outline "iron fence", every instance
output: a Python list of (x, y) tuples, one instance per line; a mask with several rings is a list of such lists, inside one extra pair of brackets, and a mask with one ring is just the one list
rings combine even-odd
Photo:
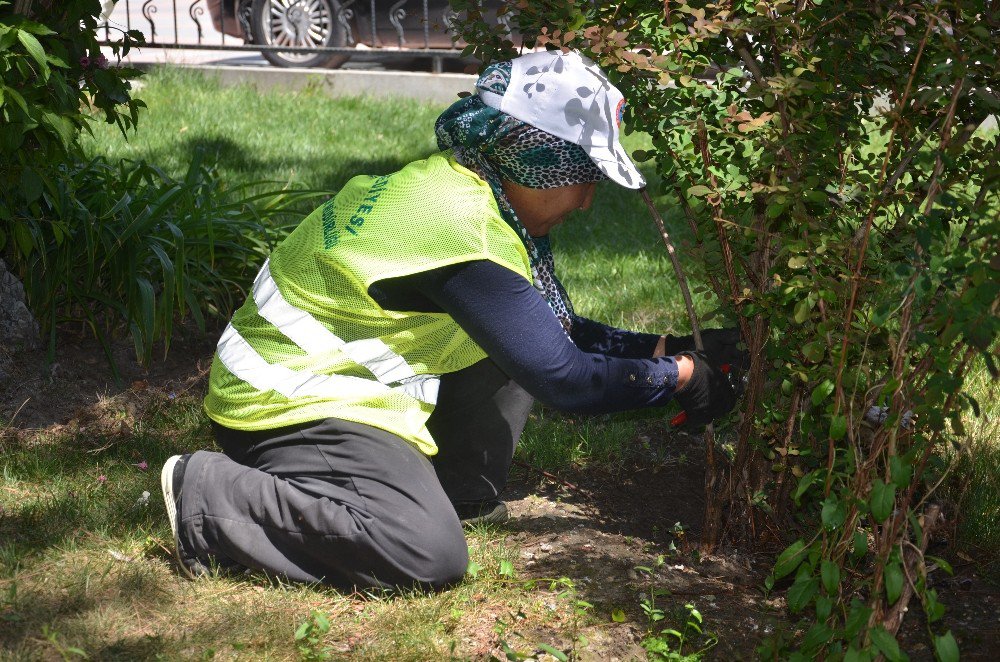
[[(290, 66), (310, 56), (324, 56), (328, 65), (335, 66), (349, 58), (363, 60), (389, 60), (401, 58), (431, 58), (433, 71), (442, 71), (444, 58), (461, 58), (461, 51), (451, 41), (451, 28), (456, 15), (445, 2), (431, 4), (429, 0), (397, 0), (391, 3), (372, 0), (184, 0), (118, 0), (112, 19), (103, 28), (103, 45), (111, 44), (114, 30), (137, 30), (143, 33), (147, 48), (258, 52), (275, 64)], [(497, 20), (509, 33), (510, 28), (503, 16)]]

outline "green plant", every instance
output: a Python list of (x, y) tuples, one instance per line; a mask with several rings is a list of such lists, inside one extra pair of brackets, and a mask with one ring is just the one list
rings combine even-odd
[[(752, 358), (742, 412), (731, 453), (722, 453), (710, 434), (705, 440), (707, 509), (702, 544), (710, 550), (723, 541), (789, 542), (780, 531), (799, 538), (778, 557), (771, 584), (792, 576), (787, 596), (791, 613), (808, 612), (814, 624), (795, 645), (802, 656), (896, 654), (895, 634), (912, 593), (931, 605), (927, 622), (939, 657), (951, 659), (951, 634), (941, 632), (937, 605), (924, 577), (923, 549), (941, 511), (929, 501), (945, 473), (949, 445), (963, 443), (966, 423), (982, 409), (964, 382), (976, 360), (995, 378), (1000, 302), (996, 237), (1000, 234), (1000, 143), (997, 132), (979, 127), (1000, 105), (996, 92), (1000, 7), (981, 1), (763, 1), (666, 3), (634, 0), (610, 3), (508, 2), (500, 9), (530, 45), (580, 49), (604, 65), (629, 100), (625, 127), (650, 134), (653, 148), (634, 153), (637, 161), (654, 161), (677, 227), (686, 226), (684, 254), (709, 283), (700, 293), (714, 298), (717, 308), (705, 317), (739, 324)], [(461, 29), (470, 53), (487, 62), (516, 54), (507, 34), (473, 2), (454, 1), (452, 7), (467, 12)]]
[[(81, 130), (88, 128), (94, 113), (100, 113), (108, 123), (116, 124), (123, 133), (136, 125), (142, 102), (130, 97), (131, 79), (139, 75), (137, 70), (113, 66), (102, 54), (97, 42), (97, 17), (101, 11), (101, 0), (73, 0), (57, 3), (36, 1), (37, 21), (31, 14), (31, 3), (24, 3), (29, 9), (20, 14), (9, 0), (0, 1), (0, 166), (0, 251), (12, 237), (16, 243), (12, 250), (24, 249), (30, 243), (21, 223), (26, 217), (37, 216), (37, 205), (52, 170), (79, 155), (78, 140)], [(143, 41), (141, 33), (133, 31), (122, 34), (122, 40), (111, 48), (116, 55), (124, 55)]]
[(50, 351), (54, 353), (56, 325), (70, 321), (84, 324), (103, 344), (111, 362), (109, 337), (123, 327), (129, 330), (139, 359), (149, 360), (155, 341), (162, 340), (168, 349), (174, 322), (188, 314), (204, 329), (206, 315), (227, 318), (239, 301), (238, 297), (274, 240), (282, 236), (282, 218), (290, 221), (301, 214), (301, 202), (315, 193), (291, 189), (263, 190), (263, 183), (226, 187), (198, 151), (182, 179), (172, 179), (156, 167), (142, 162), (111, 163), (101, 158), (61, 167), (45, 179), (45, 191), (37, 202), (36, 212), (19, 223), (22, 249), (12, 260), (24, 283), (30, 305), (50, 339)]
[(83, 650), (77, 647), (69, 646), (62, 643), (60, 634), (47, 625), (43, 625), (41, 634), (63, 660), (90, 659), (90, 656)]
[(323, 646), (324, 637), (329, 632), (331, 625), (328, 617), (324, 613), (313, 609), (306, 620), (302, 622), (296, 630), (294, 637), (297, 651), (301, 660), (305, 662), (316, 662), (331, 659), (331, 654), (329, 649)]
[[(682, 629), (667, 628), (647, 634), (641, 644), (648, 652), (651, 659), (693, 662), (701, 659), (706, 652), (716, 645), (718, 639), (713, 633), (705, 633), (702, 628), (703, 617), (693, 604), (687, 603), (684, 607), (684, 625)], [(654, 602), (656, 594), (654, 590), (647, 602), (646, 598), (640, 603), (652, 626), (665, 618), (663, 610), (655, 607)], [(704, 645), (696, 651), (684, 653), (685, 643), (689, 643), (692, 636), (703, 637), (706, 641)]]

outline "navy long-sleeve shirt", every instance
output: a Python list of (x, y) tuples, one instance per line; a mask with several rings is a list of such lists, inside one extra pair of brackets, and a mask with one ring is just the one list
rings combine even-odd
[(446, 267), (401, 278), (377, 282), (368, 289), (371, 295), (384, 309), (448, 313), (500, 368), (537, 400), (559, 410), (595, 414), (662, 405), (672, 399), (679, 374), (673, 357), (651, 358), (659, 336), (620, 330), (580, 317), (575, 317), (570, 338), (541, 295), (524, 277), (485, 259)]

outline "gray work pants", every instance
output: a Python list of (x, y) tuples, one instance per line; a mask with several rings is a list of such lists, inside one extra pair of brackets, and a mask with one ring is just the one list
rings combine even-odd
[(260, 570), (297, 581), (326, 583), (340, 588), (397, 587), (442, 588), (463, 578), (469, 557), (462, 528), (451, 502), (495, 499), (504, 489), (513, 452), (532, 404), (532, 398), (487, 359), (464, 370), (443, 376), (437, 406), (427, 425), (440, 449), (433, 462), (398, 436), (367, 425), (332, 419), (258, 432), (237, 431), (215, 425), (216, 440), (225, 453), (199, 451), (189, 457), (181, 488), (179, 527), (180, 550), (182, 557)]

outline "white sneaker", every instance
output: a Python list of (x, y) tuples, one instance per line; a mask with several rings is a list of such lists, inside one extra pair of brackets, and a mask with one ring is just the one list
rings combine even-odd
[[(178, 530), (178, 501), (181, 495), (181, 480), (176, 480), (183, 477), (183, 471), (190, 455), (176, 455), (168, 458), (161, 471), (161, 486), (169, 523), (173, 537), (175, 557), (182, 572), (191, 579), (208, 574), (207, 569), (198, 559), (188, 561), (182, 558)], [(178, 468), (182, 469), (179, 477), (175, 475)]]
[(161, 471), (161, 486), (168, 518), (174, 541), (175, 549), (178, 549), (177, 516), (177, 502), (176, 498), (180, 494), (175, 494), (173, 482), (174, 469), (183, 456), (176, 455), (169, 458), (165, 463)]

